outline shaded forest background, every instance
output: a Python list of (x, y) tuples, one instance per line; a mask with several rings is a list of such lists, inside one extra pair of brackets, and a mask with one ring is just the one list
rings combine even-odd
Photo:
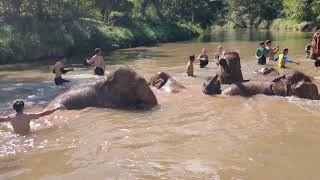
[(320, 24), (320, 0), (0, 0), (0, 64), (32, 61), (65, 55), (70, 56), (89, 54), (96, 47), (100, 47), (105, 51), (142, 45), (153, 45), (159, 42), (186, 40), (197, 36), (203, 32), (215, 28), (259, 28), (285, 30), (308, 31)]

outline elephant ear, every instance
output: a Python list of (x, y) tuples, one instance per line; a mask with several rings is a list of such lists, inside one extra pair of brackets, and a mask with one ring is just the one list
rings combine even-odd
[(282, 76), (281, 76), (271, 81), (272, 82), (278, 82), (286, 78), (286, 76), (284, 75)]

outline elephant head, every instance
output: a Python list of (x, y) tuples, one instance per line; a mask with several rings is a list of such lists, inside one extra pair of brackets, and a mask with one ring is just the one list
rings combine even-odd
[(243, 77), (241, 69), (240, 58), (238, 53), (236, 52), (226, 52), (224, 58), (219, 60), (219, 68), (218, 72), (219, 78), (221, 84), (229, 84), (241, 82), (243, 81)]
[(171, 77), (168, 73), (162, 72), (158, 72), (157, 74), (152, 77), (151, 78), (148, 84), (157, 88), (158, 89), (159, 89), (165, 85), (168, 81), (169, 77), (170, 79)]
[(311, 50), (310, 52), (311, 56), (310, 58), (314, 60), (318, 60), (318, 59), (320, 56), (320, 31), (317, 31), (314, 35), (312, 39), (311, 46)]
[(120, 67), (112, 74), (105, 80), (100, 85), (98, 93), (100, 98), (98, 100), (99, 104), (106, 107), (110, 106), (123, 107), (146, 108), (151, 108), (157, 105), (157, 100), (155, 96), (145, 80), (145, 79), (140, 76), (133, 70), (127, 67)]
[(178, 82), (167, 73), (163, 72), (158, 72), (157, 74), (152, 77), (151, 78), (148, 84), (157, 88), (157, 89), (161, 89), (167, 92), (177, 93), (181, 91), (186, 88), (183, 85)]

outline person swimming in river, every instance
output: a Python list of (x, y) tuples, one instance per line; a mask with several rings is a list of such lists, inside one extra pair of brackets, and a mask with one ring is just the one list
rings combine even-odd
[(187, 72), (186, 72), (188, 76), (194, 77), (194, 71), (193, 64), (195, 60), (195, 55), (193, 55), (189, 57), (189, 61), (187, 65)]
[(281, 54), (273, 61), (277, 61), (278, 63), (278, 67), (281, 68), (286, 68), (286, 63), (294, 63), (298, 65), (301, 63), (297, 62), (296, 62), (289, 59), (287, 55), (288, 55), (289, 50), (288, 48), (284, 48), (282, 54)]
[(260, 47), (256, 49), (256, 57), (258, 61), (258, 64), (261, 65), (265, 65), (266, 63), (266, 58), (269, 54), (269, 50), (267, 49), (266, 48), (265, 42), (263, 41), (262, 41), (259, 43)]
[(66, 59), (64, 56), (61, 60), (57, 61), (55, 65), (54, 66), (53, 73), (55, 74), (55, 78), (54, 81), (56, 85), (63, 85), (63, 83), (69, 82), (71, 82), (62, 78), (62, 74), (66, 74), (66, 73), (74, 70), (73, 68), (69, 69), (64, 69), (65, 61), (66, 63)]
[(64, 108), (63, 106), (57, 107), (53, 109), (47, 110), (41, 111), (43, 112), (33, 113), (25, 113), (24, 110), (24, 102), (21, 100), (15, 100), (13, 103), (13, 108), (16, 112), (17, 113), (4, 117), (0, 117), (0, 122), (10, 122), (13, 128), (15, 133), (20, 134), (28, 134), (30, 131), (30, 121), (34, 119), (37, 119), (41, 117), (49, 115), (53, 113), (58, 110), (64, 110)]
[(201, 53), (198, 57), (197, 59), (200, 61), (200, 68), (205, 69), (209, 62), (209, 58), (207, 54), (207, 49), (203, 48), (205, 49), (202, 49)]
[(105, 64), (104, 59), (102, 55), (101, 49), (100, 48), (96, 48), (95, 50), (95, 54), (90, 60), (86, 60), (87, 63), (90, 64), (94, 64), (95, 68), (94, 70), (94, 74), (100, 76), (104, 76), (105, 70)]
[(266, 48), (268, 51), (269, 52), (267, 56), (269, 61), (272, 61), (276, 58), (274, 58), (276, 53), (279, 51), (279, 45), (274, 48), (272, 46), (272, 42), (269, 40), (267, 40), (266, 43)]

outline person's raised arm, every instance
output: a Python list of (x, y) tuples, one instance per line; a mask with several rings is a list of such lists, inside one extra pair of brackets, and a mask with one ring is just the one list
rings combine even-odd
[(95, 60), (96, 55), (95, 57), (94, 55), (91, 59), (87, 60), (88, 65), (89, 64), (93, 64)]
[(274, 53), (277, 53), (279, 50), (279, 45), (275, 48), (273, 48)]
[(37, 119), (41, 117), (49, 115), (53, 113), (58, 110), (62, 110), (66, 108), (62, 106), (59, 107), (57, 107), (53, 109), (45, 110), (39, 113), (28, 113), (27, 116), (31, 119)]

